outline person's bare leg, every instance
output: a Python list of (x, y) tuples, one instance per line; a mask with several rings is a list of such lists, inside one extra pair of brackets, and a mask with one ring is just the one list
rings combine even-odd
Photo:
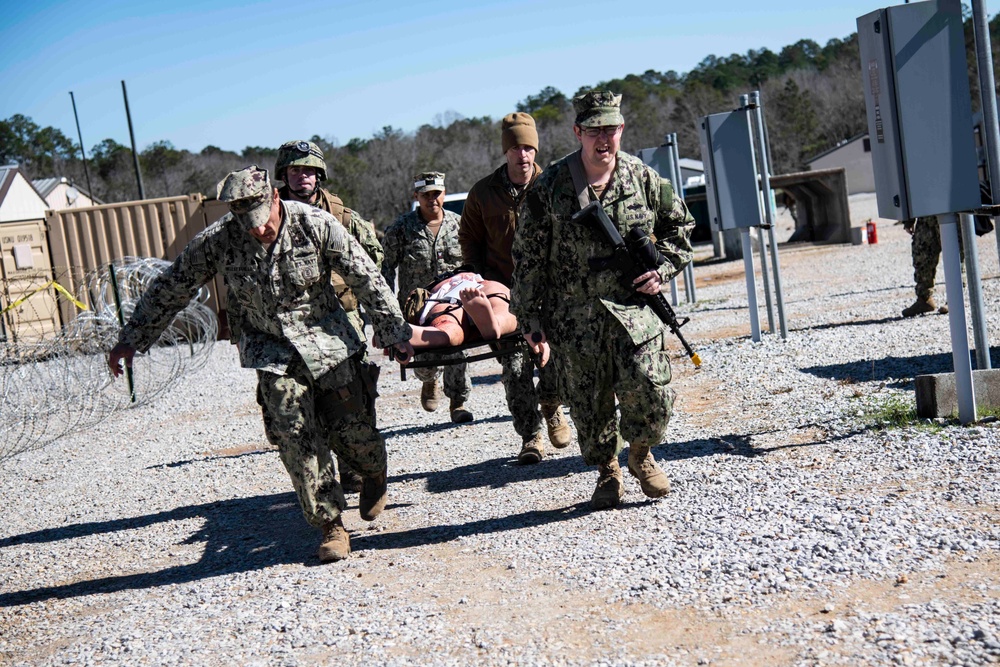
[(460, 325), (448, 316), (433, 321), (431, 326), (411, 325), (412, 333), (410, 340), (411, 345), (416, 349), (456, 346), (464, 343), (464, 333)]
[(497, 322), (497, 326), (500, 337), (501, 336), (517, 331), (518, 325), (516, 318), (513, 314), (509, 312), (509, 306), (507, 302), (499, 298), (489, 298), (493, 314)]
[(448, 334), (435, 327), (415, 325), (411, 324), (412, 334), (409, 342), (416, 349), (421, 349), (435, 347), (446, 347), (450, 345), (450, 338)]
[(495, 340), (501, 335), (499, 324), (495, 316), (490, 302), (482, 288), (464, 288), (460, 294), (464, 310), (481, 334), (484, 340)]

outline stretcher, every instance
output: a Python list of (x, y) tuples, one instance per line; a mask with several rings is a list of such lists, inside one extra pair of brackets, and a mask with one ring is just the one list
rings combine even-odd
[[(448, 366), (506, 356), (522, 351), (530, 353), (530, 349), (520, 332), (512, 332), (492, 341), (478, 340), (464, 343), (460, 345), (441, 348), (424, 348), (415, 350), (414, 357), (408, 364), (400, 366), (400, 379), (406, 381), (406, 369)], [(472, 351), (482, 348), (487, 348), (483, 351), (448, 359), (442, 359), (436, 355)], [(390, 358), (396, 360), (396, 354), (394, 348), (389, 348)], [(430, 359), (426, 355), (435, 355)]]

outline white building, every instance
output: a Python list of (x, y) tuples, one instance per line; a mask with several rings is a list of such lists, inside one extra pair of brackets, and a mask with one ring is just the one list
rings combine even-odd
[(54, 178), (36, 179), (31, 182), (35, 188), (46, 201), (49, 209), (58, 210), (88, 207), (103, 203), (93, 198), (82, 188), (65, 177)]
[(820, 170), (843, 167), (846, 173), (848, 194), (875, 192), (874, 174), (871, 156), (871, 147), (867, 132), (844, 141), (834, 147), (813, 157), (806, 161), (810, 170)]
[(45, 212), (49, 207), (46, 201), (30, 182), (23, 176), (16, 165), (0, 166), (0, 224), (27, 221), (43, 221), (45, 217)]

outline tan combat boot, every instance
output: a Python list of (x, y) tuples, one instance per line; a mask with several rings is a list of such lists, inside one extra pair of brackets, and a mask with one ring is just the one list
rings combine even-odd
[(599, 478), (594, 492), (591, 499), (591, 507), (596, 510), (613, 508), (617, 506), (624, 494), (623, 476), (617, 458), (613, 458), (609, 463), (599, 466)]
[(344, 493), (356, 493), (360, 492), (363, 482), (363, 477), (349, 466), (339, 455), (337, 458), (337, 465), (339, 473), (340, 481)]
[(437, 411), (442, 393), (440, 386), (436, 380), (423, 382), (421, 393), (421, 404), (424, 410), (430, 412)]
[(658, 466), (648, 447), (642, 446), (629, 446), (628, 467), (630, 474), (638, 479), (643, 493), (649, 498), (658, 498), (667, 494), (670, 490), (670, 482), (668, 477)]
[(350, 541), (349, 536), (342, 523), (342, 519), (338, 516), (335, 520), (328, 522), (323, 528), (323, 537), (318, 553), (319, 560), (324, 563), (333, 562), (345, 559), (350, 553)]
[(932, 312), (938, 309), (932, 297), (925, 300), (918, 298), (913, 304), (902, 311), (902, 316), (905, 318), (911, 318), (917, 315)]
[(466, 423), (474, 420), (474, 414), (465, 408), (463, 403), (454, 399), (450, 400), (450, 413), (452, 422), (457, 423)]
[(546, 423), (549, 441), (555, 448), (560, 449), (567, 447), (571, 441), (571, 431), (562, 410), (562, 406), (558, 404), (542, 403), (540, 406), (543, 417)]
[(373, 521), (384, 509), (387, 499), (387, 472), (385, 468), (380, 474), (373, 477), (368, 477), (364, 479), (359, 499), (359, 509), (361, 518), (366, 521)]
[(534, 464), (540, 462), (544, 456), (544, 445), (541, 433), (540, 432), (532, 436), (524, 439), (521, 450), (517, 457), (519, 464)]

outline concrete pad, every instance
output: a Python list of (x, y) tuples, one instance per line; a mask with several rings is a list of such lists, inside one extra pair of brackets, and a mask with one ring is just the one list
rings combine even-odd
[[(928, 418), (949, 417), (958, 413), (956, 388), (954, 372), (940, 374), (920, 375), (915, 378), (917, 414), (919, 418)], [(983, 410), (1000, 408), (1000, 369), (973, 370), (973, 387), (978, 416), (982, 416)]]

